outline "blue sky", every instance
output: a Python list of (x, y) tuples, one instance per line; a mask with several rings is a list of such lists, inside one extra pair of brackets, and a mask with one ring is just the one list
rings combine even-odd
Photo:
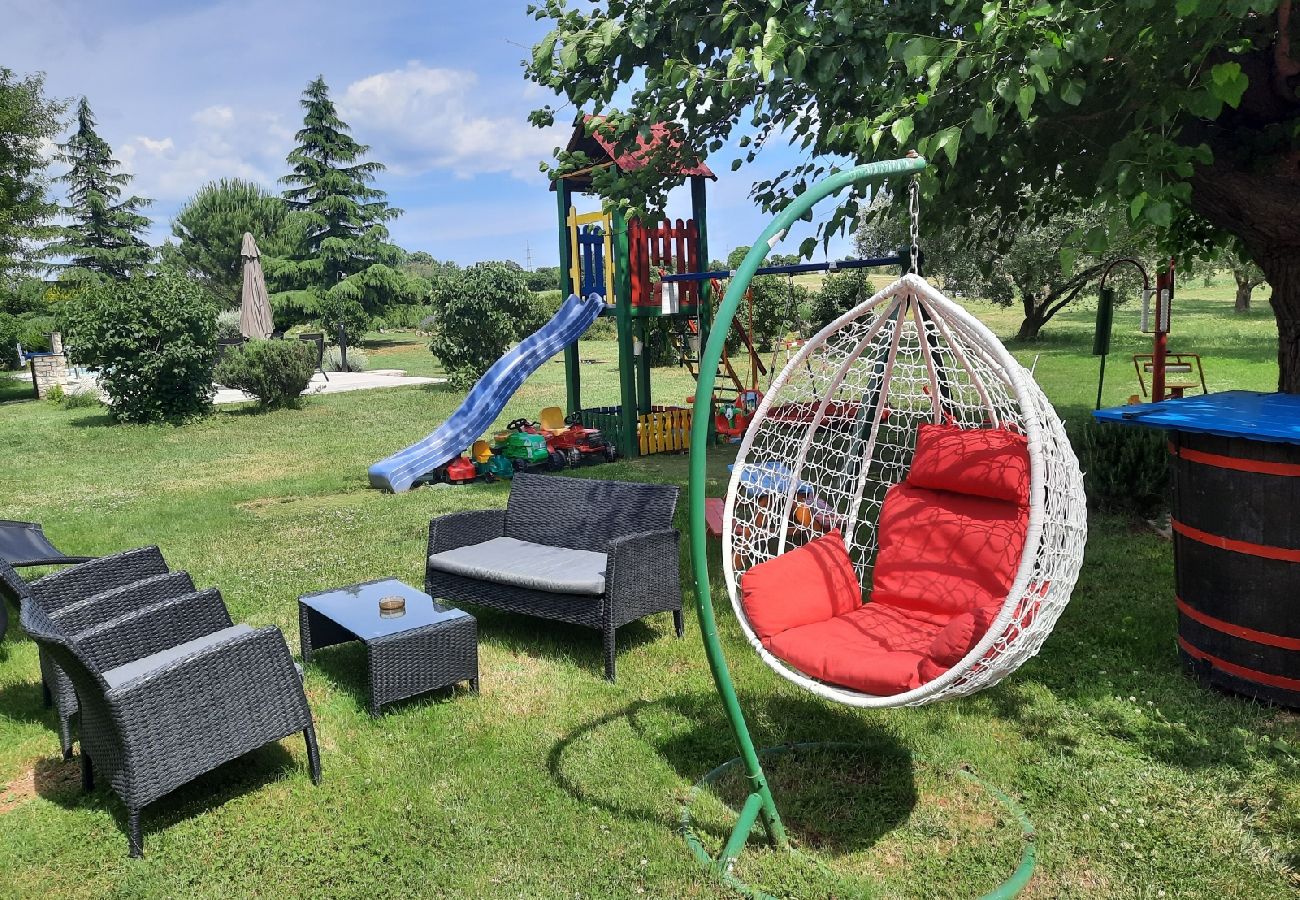
[[(552, 98), (523, 78), (520, 61), (546, 28), (525, 13), (525, 3), (484, 0), (474, 3), (439, 0), (311, 0), (197, 2), (148, 0), (108, 3), (83, 0), (2, 0), (0, 60), (20, 73), (45, 71), (50, 95), (69, 98), (87, 95), (103, 136), (134, 177), (133, 191), (155, 199), (151, 242), (160, 243), (170, 232), (170, 220), (182, 203), (208, 180), (237, 175), (275, 188), (300, 120), (299, 96), (309, 80), (322, 73), (357, 140), (372, 145), (372, 158), (389, 166), (376, 182), (405, 213), (390, 226), (399, 245), (465, 263), (491, 258), (553, 265), (558, 257), (554, 199), (537, 167), (568, 134), (567, 126), (544, 131), (530, 127), (525, 115)], [(714, 256), (753, 240), (768, 220), (747, 197), (752, 182), (782, 169), (796, 157), (790, 149), (770, 147), (756, 165), (731, 173), (732, 147), (709, 159), (720, 180), (709, 187), (710, 246)], [(689, 214), (685, 190), (669, 208), (672, 215)], [(803, 234), (795, 233), (782, 249), (793, 253)], [(845, 251), (845, 241), (831, 244), (832, 257)]]

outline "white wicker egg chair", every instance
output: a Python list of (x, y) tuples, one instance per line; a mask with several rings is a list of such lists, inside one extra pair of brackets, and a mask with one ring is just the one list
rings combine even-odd
[[(907, 274), (817, 333), (775, 379), (746, 432), (734, 466), (723, 518), (723, 565), (733, 607), (751, 645), (769, 667), (787, 679), (827, 699), (859, 707), (918, 705), (973, 692), (996, 683), (1038, 651), (1069, 599), (1080, 569), (1086, 536), (1086, 510), (1081, 473), (1059, 417), (1033, 379), (981, 322), (915, 274)], [(966, 656), (937, 678), (910, 691), (885, 697), (866, 694), (810, 678), (767, 650), (752, 629), (741, 601), (740, 580), (745, 571), (835, 527), (840, 530), (862, 586), (869, 586), (876, 547), (876, 524), (886, 489), (906, 477), (921, 422), (976, 428), (1005, 428), (1025, 436), (1030, 460), (1029, 521), (1018, 572), (995, 620)], [(761, 480), (765, 490), (746, 490)]]

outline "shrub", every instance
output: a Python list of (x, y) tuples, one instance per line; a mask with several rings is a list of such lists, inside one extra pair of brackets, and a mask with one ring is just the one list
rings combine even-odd
[(218, 383), (244, 392), (254, 397), (263, 408), (299, 407), (300, 396), (307, 387), (315, 370), (315, 348), (303, 342), (287, 340), (251, 340), (227, 353), (214, 374)]
[(103, 280), (93, 284), (68, 303), (66, 344), (71, 361), (97, 370), (114, 419), (125, 422), (180, 422), (208, 412), (212, 395), (212, 369), (215, 352), (216, 308), (206, 291), (192, 281), (174, 272), (161, 272), (152, 276), (140, 274), (124, 280)]
[(448, 372), (454, 388), (466, 388), (478, 379), (508, 348), (512, 342), (525, 336), (536, 314), (534, 303), (522, 271), (517, 265), (499, 262), (487, 262), (477, 264), (440, 280), (435, 287), (435, 308), (439, 311), (430, 347)]
[(17, 345), (19, 341), (20, 324), (17, 317), (6, 312), (0, 312), (0, 370), (15, 368), (17, 364)]
[(424, 304), (408, 304), (391, 305), (385, 312), (382, 320), (378, 320), (374, 323), (375, 327), (386, 327), (392, 329), (416, 329), (429, 314), (429, 307)]
[(1149, 516), (1158, 512), (1166, 505), (1168, 486), (1167, 437), (1158, 430), (1088, 420), (1078, 432), (1075, 441), (1084, 475), (1084, 485), (1090, 503), (1099, 510)]
[(55, 317), (47, 315), (29, 315), (19, 316), (19, 327), (18, 342), (22, 344), (24, 351), (33, 352), (45, 352), (51, 350), (50, 333), (58, 329)]
[(237, 309), (219, 311), (216, 321), (216, 340), (228, 340), (237, 339), (242, 336), (240, 329), (241, 310)]
[(810, 299), (807, 329), (809, 336), (816, 333), (847, 311), (872, 296), (874, 292), (869, 276), (863, 270), (849, 270), (830, 274), (824, 279), (821, 289)]
[(102, 401), (95, 390), (79, 390), (64, 393), (61, 404), (64, 409), (75, 409), (92, 408), (102, 406)]
[(368, 367), (368, 359), (365, 353), (358, 349), (349, 347), (347, 354), (347, 369), (343, 368), (341, 350), (336, 346), (326, 346), (322, 366), (326, 372), (339, 372), (343, 371), (356, 372), (365, 372)]

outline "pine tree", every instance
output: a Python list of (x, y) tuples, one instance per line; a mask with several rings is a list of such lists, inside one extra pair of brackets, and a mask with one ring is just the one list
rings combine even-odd
[[(62, 126), (59, 120), (64, 104), (45, 98), (43, 76), (38, 74), (19, 79), (12, 70), (0, 66), (0, 280), (5, 281), (20, 276), (32, 268), (33, 242), (51, 236), (54, 232), (48, 221), (58, 209), (46, 196), (47, 179), (44, 172), (46, 161), (41, 152), (41, 141), (55, 136)], [(8, 348), (0, 348), (1, 355)]]
[(354, 140), (348, 125), (339, 118), (322, 76), (309, 84), (300, 103), (305, 111), (303, 128), (296, 133), (297, 145), (286, 158), (293, 171), (280, 182), (290, 186), (283, 195), (291, 210), (290, 227), (299, 235), (297, 252), (289, 259), (265, 261), (269, 281), (281, 291), (271, 297), (274, 306), (317, 318), (330, 335), (346, 328), (350, 340), (358, 339), (365, 323), (391, 305), (421, 302), (428, 297), (428, 282), (396, 270), (404, 253), (390, 242), (385, 223), (403, 212), (388, 205), (385, 192), (371, 186), (376, 174), (385, 168), (376, 161), (361, 161), (371, 148)]
[(84, 96), (77, 106), (77, 129), (66, 143), (58, 145), (57, 159), (70, 166), (69, 171), (57, 180), (67, 185), (68, 205), (61, 210), (74, 221), (62, 229), (62, 239), (47, 246), (47, 255), (67, 257), (67, 268), (86, 270), (115, 278), (123, 278), (148, 264), (154, 252), (142, 237), (149, 225), (149, 219), (139, 212), (153, 201), (133, 195), (122, 200), (123, 189), (131, 182), (131, 176), (117, 171), (121, 163), (113, 158), (111, 147), (94, 131), (95, 119)]

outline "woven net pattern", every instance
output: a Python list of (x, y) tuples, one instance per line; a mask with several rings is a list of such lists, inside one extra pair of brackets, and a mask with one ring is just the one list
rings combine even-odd
[[(723, 523), (723, 560), (731, 601), (753, 647), (776, 672), (826, 697), (859, 706), (916, 705), (989, 687), (1038, 651), (1070, 597), (1081, 564), (1086, 534), (1086, 511), (1080, 470), (1059, 418), (1039, 388), (984, 325), (917, 276), (907, 275), (826, 327), (777, 376), (745, 435), (732, 474)], [(836, 528), (841, 532), (864, 590), (869, 590), (876, 551), (876, 525), (886, 490), (906, 477), (919, 425), (924, 422), (948, 423), (967, 428), (1008, 428), (1026, 435), (1031, 463), (1029, 526), (1018, 574), (996, 620), (972, 651), (944, 675), (915, 690), (892, 697), (875, 697), (815, 681), (770, 654), (753, 635), (740, 604), (738, 581), (746, 570)], [(990, 530), (989, 542), (1010, 539)]]

